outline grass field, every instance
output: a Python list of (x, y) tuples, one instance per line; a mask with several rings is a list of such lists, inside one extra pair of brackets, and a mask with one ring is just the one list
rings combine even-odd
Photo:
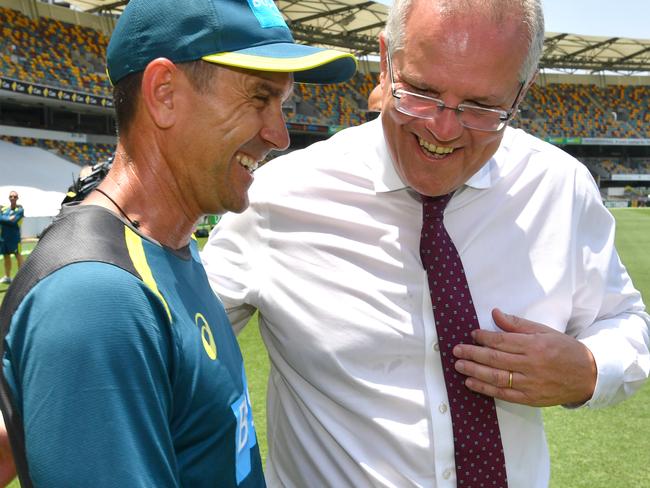
[[(544, 416), (552, 460), (552, 473), (551, 488), (650, 488), (650, 385), (646, 384), (635, 396), (620, 405), (602, 410), (568, 410), (558, 407), (545, 409)], [(650, 298), (650, 209), (613, 209), (617, 222), (617, 246), (622, 259), (628, 268), (636, 286), (642, 293), (647, 303)], [(259, 335), (256, 316), (238, 338), (245, 358), (251, 398), (262, 455), (266, 458), (266, 425), (265, 406), (266, 384), (269, 366), (268, 359)], [(18, 482), (14, 482), (10, 488), (19, 488)], [(3, 286), (0, 290), (0, 300), (3, 295)]]
[[(650, 488), (650, 384), (646, 384), (636, 395), (617, 406), (600, 410), (577, 410), (571, 411), (558, 407), (545, 409), (544, 416), (550, 449), (552, 465), (552, 488)], [(650, 296), (650, 209), (613, 209), (617, 222), (617, 248), (636, 286), (641, 292), (647, 305)]]

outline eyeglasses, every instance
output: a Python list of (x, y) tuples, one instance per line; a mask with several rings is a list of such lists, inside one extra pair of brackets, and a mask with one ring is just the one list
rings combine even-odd
[(18, 199), (18, 196), (14, 195), (10, 195), (9, 198), (10, 199)]
[(387, 59), (391, 82), (391, 91), (395, 101), (395, 108), (403, 114), (422, 119), (433, 119), (445, 109), (454, 111), (459, 122), (464, 127), (480, 131), (495, 132), (502, 130), (516, 114), (516, 107), (526, 82), (522, 81), (512, 106), (509, 110), (493, 109), (465, 103), (461, 103), (455, 107), (447, 106), (443, 100), (412, 92), (399, 88), (395, 88), (395, 82), (390, 51), (387, 45)]

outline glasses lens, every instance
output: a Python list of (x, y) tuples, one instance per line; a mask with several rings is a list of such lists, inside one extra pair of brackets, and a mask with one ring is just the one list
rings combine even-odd
[[(478, 130), (487, 131), (499, 131), (504, 127), (508, 119), (508, 113), (502, 110), (496, 110), (461, 104), (456, 110), (459, 122), (465, 127)], [(444, 102), (433, 98), (404, 91), (399, 89), (395, 91), (395, 108), (401, 113), (418, 118), (429, 119), (435, 118), (439, 111), (445, 107)]]
[(430, 118), (434, 117), (440, 105), (436, 100), (426, 97), (406, 92), (402, 90), (396, 90), (396, 108), (401, 112), (419, 118)]
[(508, 116), (506, 112), (471, 106), (460, 105), (459, 107), (460, 111), (458, 112), (461, 123), (467, 127), (480, 130), (493, 131), (500, 130), (503, 126)]

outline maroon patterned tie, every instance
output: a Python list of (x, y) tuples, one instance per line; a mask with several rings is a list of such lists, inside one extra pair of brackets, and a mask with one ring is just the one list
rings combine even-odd
[(507, 487), (507, 478), (502, 444), (494, 400), (471, 391), (464, 384), (465, 377), (455, 371), (452, 350), (455, 345), (461, 343), (472, 343), (471, 331), (480, 328), (460, 257), (456, 248), (443, 224), (443, 212), (452, 195), (437, 197), (423, 197), (423, 222), (420, 245), (421, 259), (427, 274), (442, 363), (450, 407), (454, 437), (457, 486), (466, 488), (487, 487)]

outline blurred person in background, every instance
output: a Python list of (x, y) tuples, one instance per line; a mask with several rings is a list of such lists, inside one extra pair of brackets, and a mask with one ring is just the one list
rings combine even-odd
[(17, 263), (17, 268), (20, 269), (23, 263), (21, 240), (21, 228), (24, 216), (24, 209), (18, 202), (19, 197), (16, 191), (9, 192), (9, 205), (0, 207), (0, 252), (3, 256), (4, 262), (4, 271), (5, 275), (0, 280), (1, 284), (11, 284), (11, 272), (12, 268), (11, 255), (15, 255)]
[(382, 92), (381, 83), (372, 89), (368, 97), (368, 110), (366, 116), (368, 121), (373, 120), (378, 117), (381, 111), (382, 101)]
[(381, 85), (377, 85), (371, 91), (368, 97), (368, 111), (380, 112), (382, 104), (382, 90)]

